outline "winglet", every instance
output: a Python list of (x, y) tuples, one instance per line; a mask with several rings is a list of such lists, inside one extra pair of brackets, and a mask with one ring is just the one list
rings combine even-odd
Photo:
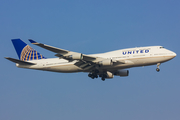
[(27, 39), (33, 44), (39, 44), (37, 42), (31, 39)]

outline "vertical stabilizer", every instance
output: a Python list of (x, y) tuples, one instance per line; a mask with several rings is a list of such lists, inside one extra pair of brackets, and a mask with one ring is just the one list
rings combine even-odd
[(34, 60), (45, 59), (45, 57), (43, 56), (35, 50), (20, 39), (12, 39), (12, 42), (14, 46), (20, 60), (25, 61)]

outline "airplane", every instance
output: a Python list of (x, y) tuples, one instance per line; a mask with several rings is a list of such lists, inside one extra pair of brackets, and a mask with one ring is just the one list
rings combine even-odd
[(88, 55), (59, 48), (40, 43), (37, 42), (31, 39), (28, 40), (33, 44), (43, 48), (52, 52), (57, 53), (54, 55), (58, 58), (47, 58), (35, 50), (20, 39), (12, 39), (12, 42), (18, 55), (19, 59), (9, 58), (11, 57), (4, 57), (7, 59), (15, 63), (17, 67), (22, 68), (32, 69), (39, 70), (57, 72), (64, 73), (85, 72), (89, 73), (88, 76), (93, 79), (96, 78), (100, 77), (103, 81), (107, 78), (112, 78), (115, 76), (121, 76), (121, 77), (130, 75), (129, 74), (129, 70), (125, 70), (128, 68), (136, 67), (153, 65), (157, 65), (156, 71), (159, 72), (160, 68), (159, 69), (160, 64), (168, 61), (176, 57), (176, 53), (171, 51), (167, 49), (162, 46), (157, 46), (139, 47), (124, 49), (98, 54), (92, 54)]

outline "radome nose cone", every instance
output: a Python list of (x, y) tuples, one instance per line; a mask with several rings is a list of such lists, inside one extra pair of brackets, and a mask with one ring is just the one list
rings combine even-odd
[(177, 55), (174, 51), (173, 53), (173, 57), (176, 57)]

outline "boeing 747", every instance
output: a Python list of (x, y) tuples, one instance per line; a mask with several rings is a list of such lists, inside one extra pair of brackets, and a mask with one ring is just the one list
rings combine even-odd
[(20, 39), (12, 39), (12, 42), (18, 55), (19, 59), (9, 58), (11, 57), (4, 57), (7, 59), (15, 63), (17, 67), (22, 68), (41, 70), (48, 71), (66, 73), (81, 72), (85, 72), (89, 73), (88, 76), (93, 79), (96, 78), (100, 77), (103, 81), (107, 78), (113, 78), (115, 74), (115, 76), (127, 76), (129, 75), (129, 71), (125, 69), (129, 68), (142, 66), (157, 65), (156, 71), (159, 72), (160, 68), (159, 69), (160, 64), (168, 61), (172, 59), (176, 56), (176, 53), (169, 50), (161, 46), (156, 46), (140, 47), (124, 49), (98, 54), (92, 54), (88, 55), (81, 53), (70, 51), (40, 43), (30, 39), (29, 40), (32, 44), (36, 45), (50, 51), (54, 52), (57, 58), (47, 58), (43, 56), (43, 55), (39, 53)]

